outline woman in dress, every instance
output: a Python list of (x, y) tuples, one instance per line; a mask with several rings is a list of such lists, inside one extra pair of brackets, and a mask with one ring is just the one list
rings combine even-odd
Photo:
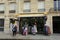
[(36, 22), (32, 28), (32, 34), (36, 34), (37, 32)]

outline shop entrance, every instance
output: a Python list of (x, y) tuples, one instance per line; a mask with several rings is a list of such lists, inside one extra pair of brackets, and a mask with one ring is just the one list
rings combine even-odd
[(44, 17), (20, 17), (19, 25), (20, 23), (19, 28), (20, 33), (22, 33), (22, 27), (23, 27), (25, 22), (29, 23), (28, 24), (28, 28), (30, 28), (28, 30), (30, 34), (31, 32), (31, 28), (36, 21), (37, 25), (37, 29), (38, 33), (43, 33), (44, 21)]
[(54, 16), (53, 19), (53, 33), (60, 33), (60, 16)]

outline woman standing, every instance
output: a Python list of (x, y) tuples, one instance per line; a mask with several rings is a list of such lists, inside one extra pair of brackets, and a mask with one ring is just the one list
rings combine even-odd
[(23, 35), (27, 35), (28, 33), (28, 25), (29, 24), (25, 23), (23, 31)]
[(37, 31), (36, 22), (32, 28), (32, 34), (34, 34), (34, 36), (37, 32)]

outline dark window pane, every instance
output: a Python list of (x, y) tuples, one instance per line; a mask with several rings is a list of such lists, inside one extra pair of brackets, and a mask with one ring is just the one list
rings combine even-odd
[(31, 10), (27, 9), (25, 10), (22, 11), (24, 12), (31, 12)]
[(15, 13), (17, 11), (13, 10), (10, 10), (9, 13)]
[(58, 1), (58, 9), (60, 12), (60, 1)]
[(4, 19), (0, 19), (0, 31), (4, 31)]
[(38, 12), (44, 12), (46, 10), (44, 9), (38, 9)]
[(4, 19), (0, 19), (0, 27), (4, 27)]
[(60, 1), (60, 0), (57, 0), (59, 1)]
[(54, 1), (54, 10), (57, 11), (57, 1)]
[(4, 11), (0, 11), (0, 13), (4, 13)]
[(37, 0), (40, 1), (46, 1), (44, 0)]
[(4, 28), (0, 28), (0, 31), (4, 31)]
[(58, 11), (58, 9), (56, 8), (54, 8), (54, 11)]
[(56, 1), (58, 0), (53, 0)]

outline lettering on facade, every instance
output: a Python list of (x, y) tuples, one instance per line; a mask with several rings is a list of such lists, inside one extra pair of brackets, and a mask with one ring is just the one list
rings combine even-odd
[(5, 15), (5, 17), (15, 17), (15, 15)]

